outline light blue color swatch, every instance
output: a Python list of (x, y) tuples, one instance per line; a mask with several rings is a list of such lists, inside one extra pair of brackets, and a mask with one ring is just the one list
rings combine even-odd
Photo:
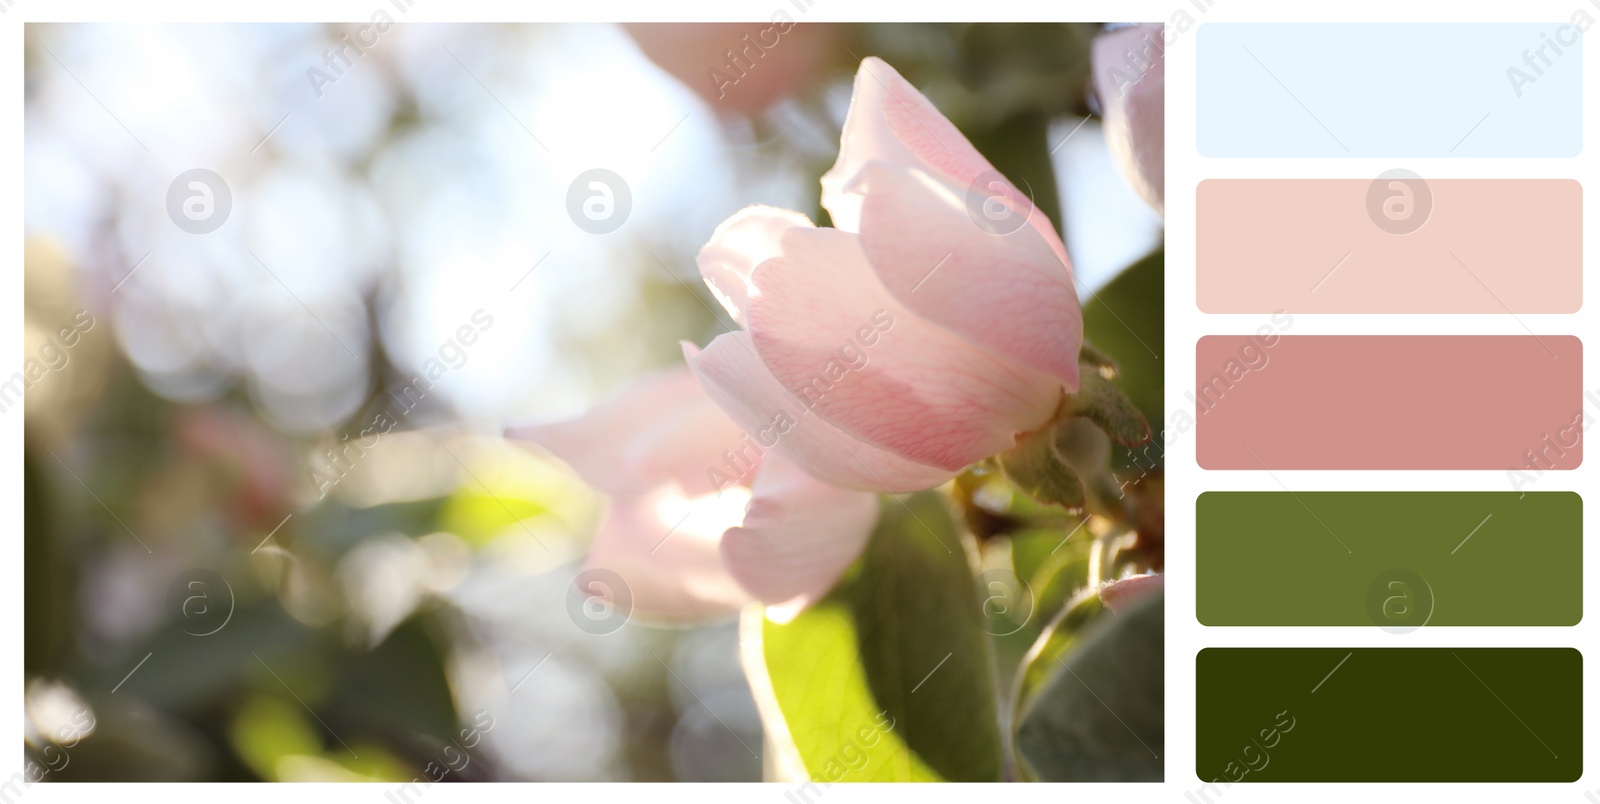
[(1207, 23), (1198, 30), (1197, 101), (1198, 150), (1206, 157), (1572, 157), (1582, 150), (1581, 33), (1571, 22), (1485, 24), (1470, 23), (1364, 24)]

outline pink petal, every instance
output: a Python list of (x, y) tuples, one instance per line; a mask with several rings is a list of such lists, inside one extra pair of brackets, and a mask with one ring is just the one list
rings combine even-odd
[(848, 436), (819, 416), (810, 414), (804, 404), (780, 384), (755, 352), (749, 333), (740, 331), (720, 335), (701, 352), (688, 343), (684, 345), (687, 361), (709, 396), (762, 447), (774, 451), (805, 469), (811, 475), (835, 486), (865, 490), (899, 493), (926, 489), (946, 481), (953, 475), (951, 471), (910, 461)]
[[(587, 412), (562, 422), (511, 428), (507, 436), (540, 445), (571, 466), (593, 488), (616, 497), (638, 497), (671, 482), (690, 496), (713, 492), (721, 485), (711, 471), (715, 467), (727, 472), (724, 451), (739, 452), (750, 440), (707, 395), (687, 367), (679, 366), (649, 375)], [(733, 480), (749, 481), (756, 467), (752, 464), (740, 464)]]
[[(622, 26), (638, 44), (646, 57), (702, 98), (706, 108), (720, 115), (754, 115), (802, 89), (824, 71), (832, 70), (830, 62), (843, 48), (844, 25), (808, 21), (803, 24), (779, 24), (788, 19), (785, 8), (773, 6), (773, 17), (748, 22), (626, 23)], [(792, 10), (803, 10), (810, 4), (796, 4)], [(758, 65), (746, 71), (741, 65)]]
[[(618, 612), (649, 622), (684, 622), (720, 617), (735, 611), (751, 598), (724, 567), (719, 545), (724, 530), (739, 523), (743, 493), (720, 504), (713, 499), (690, 501), (668, 489), (645, 496), (613, 503), (597, 533), (583, 569), (597, 582), (583, 592), (603, 596), (617, 606)], [(620, 590), (605, 573), (593, 574), (597, 570), (613, 573), (623, 581)]]
[[(862, 199), (845, 191), (869, 162), (884, 161), (933, 173), (964, 190), (995, 169), (970, 143), (959, 130), (891, 66), (874, 56), (863, 60), (855, 79), (852, 99), (841, 137), (841, 150), (835, 165), (822, 177), (822, 202), (837, 227), (851, 232), (861, 231), (860, 210)], [(1049, 244), (1064, 266), (1069, 264), (1063, 244), (1046, 216), (1034, 213), (1027, 222)], [(1028, 197), (1002, 176), (993, 176), (1007, 185), (1006, 197), (1021, 199)]]
[(728, 530), (722, 540), (722, 553), (730, 572), (748, 592), (769, 605), (768, 616), (781, 622), (791, 618), (806, 606), (825, 596), (864, 548), (878, 519), (879, 505), (876, 495), (840, 489), (817, 481), (799, 467), (781, 458), (766, 461), (753, 486), (753, 498), (741, 526)]
[(1142, 198), (1159, 213), (1164, 212), (1164, 47), (1161, 24), (1153, 23), (1121, 28), (1099, 36), (1093, 43), (1093, 59), (1096, 90), (1103, 108), (1104, 131), (1110, 147), (1125, 176)]
[(719, 225), (697, 256), (697, 262), (703, 279), (734, 320), (742, 323), (750, 289), (750, 276), (759, 263), (778, 254), (781, 235), (794, 227), (812, 228), (812, 222), (801, 213), (765, 206), (750, 206), (739, 211)]
[(1048, 242), (1027, 225), (1004, 234), (977, 226), (959, 190), (924, 172), (883, 162), (870, 162), (861, 169), (856, 183), (846, 190), (863, 196), (861, 243), (879, 279), (899, 301), (921, 317), (938, 324), (995, 353), (1059, 378), (1070, 392), (1078, 388), (1078, 359), (1082, 341), (1082, 316), (1070, 269), (1059, 261)]
[(783, 254), (760, 265), (752, 278), (758, 293), (750, 299), (748, 328), (759, 356), (779, 382), (844, 433), (911, 460), (953, 471), (1014, 446), (1016, 434), (1036, 430), (1050, 418), (1062, 399), (1061, 381), (981, 350), (955, 334), (918, 318), (892, 297), (877, 280), (855, 235), (832, 229), (792, 229), (782, 237)]
[(1098, 594), (1102, 602), (1116, 614), (1123, 613), (1140, 600), (1158, 592), (1164, 587), (1164, 576), (1160, 574), (1149, 574), (1136, 576), (1112, 582), (1099, 588)]

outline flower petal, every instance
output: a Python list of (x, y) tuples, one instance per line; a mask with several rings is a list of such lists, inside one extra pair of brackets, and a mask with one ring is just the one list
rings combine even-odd
[(782, 255), (760, 264), (752, 278), (757, 292), (750, 300), (748, 326), (755, 350), (778, 381), (844, 433), (914, 461), (954, 471), (1014, 446), (1016, 433), (1033, 431), (1049, 420), (1061, 401), (1061, 381), (982, 350), (949, 331), (920, 319), (895, 300), (876, 278), (856, 236), (833, 229), (792, 229), (782, 237)]
[(1126, 611), (1137, 601), (1160, 591), (1164, 585), (1164, 576), (1160, 574), (1146, 574), (1115, 581), (1100, 587), (1098, 593), (1101, 600), (1113, 613), (1120, 614)]
[(1081, 311), (1070, 268), (1059, 261), (1048, 243), (1027, 225), (1002, 233), (977, 226), (957, 189), (924, 172), (883, 162), (865, 164), (855, 184), (845, 190), (863, 196), (861, 243), (879, 279), (895, 298), (919, 315), (995, 353), (1061, 379), (1069, 392), (1078, 389), (1079, 352), (1083, 341)]
[(691, 499), (670, 489), (614, 503), (601, 524), (584, 565), (585, 572), (603, 571), (613, 573), (622, 580), (622, 589), (613, 588), (615, 580), (599, 573), (578, 578), (596, 580), (583, 591), (600, 595), (614, 603), (623, 614), (654, 622), (683, 622), (726, 616), (751, 599), (724, 566), (719, 546), (723, 531), (739, 522), (747, 493), (742, 488)]
[(854, 80), (852, 98), (841, 136), (840, 154), (834, 166), (822, 177), (823, 201), (836, 227), (849, 231), (859, 231), (859, 200), (845, 194), (843, 189), (854, 182), (859, 171), (870, 161), (883, 161), (940, 172), (963, 185), (993, 168), (987, 160), (976, 150), (959, 130), (889, 64), (874, 56), (863, 60)]
[(841, 489), (818, 481), (794, 464), (779, 458), (767, 460), (752, 487), (753, 496), (742, 525), (726, 531), (720, 546), (729, 571), (748, 592), (769, 605), (768, 617), (785, 622), (806, 606), (825, 596), (864, 548), (878, 519), (879, 503), (874, 494)]
[(1149, 23), (1118, 29), (1099, 36), (1092, 45), (1095, 85), (1103, 110), (1104, 131), (1110, 148), (1125, 176), (1142, 198), (1159, 213), (1164, 213), (1164, 48), (1162, 24)]
[[(853, 232), (861, 231), (861, 197), (845, 192), (869, 162), (882, 161), (924, 170), (965, 189), (984, 177), (984, 196), (990, 196), (990, 181), (1002, 181), (1007, 188), (999, 195), (1018, 200), (1027, 199), (974, 148), (964, 135), (894, 68), (874, 56), (863, 60), (855, 79), (852, 99), (841, 136), (840, 154), (834, 166), (822, 177), (822, 202), (837, 228)], [(1064, 246), (1048, 218), (1036, 212), (1028, 216), (1028, 223), (1049, 244), (1064, 266), (1069, 264)]]
[(908, 460), (847, 435), (817, 415), (811, 415), (805, 404), (781, 385), (757, 355), (748, 332), (739, 331), (719, 335), (703, 351), (684, 344), (687, 361), (709, 396), (763, 448), (771, 450), (795, 463), (815, 477), (838, 487), (898, 493), (927, 489), (948, 480), (954, 472)]
[(812, 222), (800, 213), (772, 207), (756, 205), (744, 208), (720, 224), (696, 257), (703, 280), (735, 321), (742, 323), (750, 289), (750, 276), (759, 263), (778, 253), (780, 238), (784, 232), (796, 227), (813, 228)]
[[(589, 411), (564, 421), (508, 429), (508, 437), (539, 444), (572, 467), (591, 487), (615, 497), (639, 497), (671, 482), (691, 496), (716, 491), (719, 484), (712, 479), (711, 468), (725, 470), (724, 450), (738, 451), (749, 439), (704, 392), (695, 376), (684, 365), (650, 374)], [(753, 477), (754, 465), (744, 465), (733, 479), (747, 482)]]

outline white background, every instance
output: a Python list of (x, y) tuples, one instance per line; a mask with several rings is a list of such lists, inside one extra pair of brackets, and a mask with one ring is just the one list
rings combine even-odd
[[(1193, 461), (1193, 430), (1170, 440), (1167, 458), (1167, 724), (1164, 754), (1168, 781), (1159, 785), (1024, 785), (981, 791), (959, 786), (902, 787), (835, 785), (822, 792), (824, 801), (969, 801), (976, 796), (1045, 801), (1179, 802), (1201, 785), (1194, 773), (1194, 654), (1207, 646), (1567, 646), (1581, 649), (1596, 642), (1592, 619), (1572, 628), (1433, 628), (1399, 636), (1374, 628), (1202, 628), (1194, 618), (1194, 499), (1204, 490), (1280, 490), (1279, 480), (1291, 490), (1509, 490), (1503, 471), (1411, 472), (1274, 472), (1201, 472)], [(1571, 159), (1286, 159), (1264, 160), (1202, 159), (1195, 149), (1195, 29), (1170, 34), (1167, 55), (1167, 325), (1165, 350), (1168, 415), (1189, 404), (1182, 394), (1193, 387), (1194, 342), (1202, 335), (1251, 333), (1267, 316), (1201, 314), (1194, 302), (1194, 189), (1201, 179), (1221, 177), (1372, 178), (1387, 169), (1404, 167), (1427, 177), (1588, 177), (1595, 163), (1596, 102), (1585, 93), (1585, 151)], [(802, 21), (1175, 21), (1184, 13), (1197, 24), (1226, 21), (1511, 21), (1565, 23), (1581, 8), (1600, 20), (1600, 7), (1584, 0), (1503, 3), (1351, 1), (1336, 4), (1217, 0), (1203, 10), (1188, 0), (1076, 0), (1072, 2), (879, 2), (816, 0)], [(19, 354), (22, 274), (22, 42), (24, 21), (365, 21), (389, 0), (277, 0), (239, 3), (13, 0), (0, 15), (0, 89), (11, 112), (4, 127), (3, 202), (9, 225), (0, 234), (8, 309), (0, 335), (0, 354)], [(417, 0), (402, 21), (766, 20), (789, 0), (528, 4), (489, 0)], [(1434, 800), (1460, 802), (1512, 800), (1577, 804), (1600, 798), (1594, 734), (1586, 727), (1585, 778), (1577, 784), (1453, 785), (1234, 785), (1216, 802), (1342, 801), (1357, 795), (1367, 802)], [(424, 801), (632, 800), (793, 801), (790, 785), (553, 785), (435, 785)], [(189, 800), (281, 801), (284, 796), (381, 802), (391, 786), (190, 785), (186, 786), (37, 784), (24, 792), (25, 801)], [(1527, 334), (1510, 316), (1296, 316), (1292, 334)], [(15, 553), (0, 571), (0, 582), (8, 589), (4, 647), (11, 695), (0, 698), (14, 725), (22, 723), (22, 563)], [(23, 416), (0, 420), (8, 460), (1, 470), (13, 545), (21, 545)], [(1524, 315), (1520, 320), (1539, 335), (1595, 333), (1593, 304), (1576, 315)], [(1545, 475), (1539, 490), (1595, 489), (1594, 461), (1573, 472)], [(1585, 389), (1600, 389), (1592, 342), (1585, 355)], [(1600, 86), (1595, 51), (1584, 60), (1585, 86)], [(20, 768), (20, 745), (0, 767), (0, 781)], [(1350, 394), (1383, 393), (1351, 375), (1345, 385)], [(1373, 739), (1405, 752), (1407, 736), (1373, 734)], [(1593, 698), (1585, 696), (1585, 727), (1596, 720)], [(1585, 532), (1596, 532), (1593, 504), (1585, 512)], [(1595, 232), (1592, 204), (1584, 213), (1585, 233)], [(1585, 688), (1593, 690), (1596, 665), (1585, 666)], [(1496, 382), (1494, 366), (1485, 365), (1483, 382)]]

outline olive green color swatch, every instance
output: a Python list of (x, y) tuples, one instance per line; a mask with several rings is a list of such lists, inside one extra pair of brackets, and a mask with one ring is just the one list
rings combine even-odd
[(1197, 616), (1202, 624), (1240, 626), (1326, 626), (1377, 625), (1399, 631), (1429, 626), (1571, 626), (1582, 619), (1582, 499), (1572, 492), (1207, 492), (1197, 499)]
[(1196, 661), (1196, 774), (1204, 784), (1189, 797), (1213, 801), (1233, 784), (1256, 782), (1573, 782), (1582, 776), (1582, 655), (1571, 648), (1213, 648), (1200, 651)]

